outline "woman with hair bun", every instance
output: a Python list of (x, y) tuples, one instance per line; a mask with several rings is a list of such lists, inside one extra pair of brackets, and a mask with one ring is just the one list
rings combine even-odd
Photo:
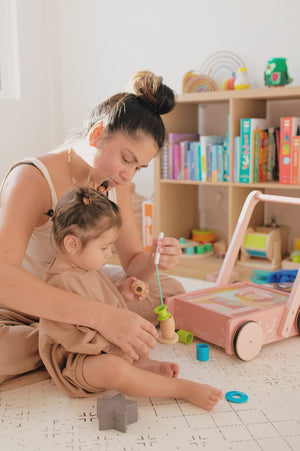
[[(173, 91), (163, 83), (162, 79), (149, 72), (140, 72), (132, 80), (131, 91), (117, 94), (100, 104), (91, 112), (87, 125), (76, 133), (60, 148), (35, 158), (27, 158), (15, 164), (9, 171), (2, 184), (0, 202), (0, 390), (5, 390), (44, 379), (49, 376), (43, 365), (38, 352), (38, 318), (85, 326), (95, 330), (133, 359), (138, 359), (138, 355), (147, 353), (156, 343), (156, 320), (153, 308), (160, 303), (159, 290), (155, 276), (154, 251), (158, 245), (160, 253), (159, 268), (163, 270), (171, 268), (178, 263), (181, 252), (178, 241), (168, 236), (159, 241), (154, 240), (151, 254), (145, 252), (135, 223), (128, 184), (136, 172), (148, 166), (149, 162), (157, 155), (164, 142), (165, 130), (161, 115), (171, 111), (175, 103)], [(55, 256), (55, 250), (50, 242), (51, 222), (49, 217), (64, 194), (77, 186), (85, 186), (106, 192), (109, 198), (117, 203), (122, 217), (122, 226), (115, 247), (126, 275), (146, 281), (149, 285), (150, 294), (143, 302), (143, 310), (138, 302), (128, 303), (129, 310), (118, 309), (111, 305), (103, 304), (49, 285), (43, 281), (45, 269)], [(173, 295), (185, 291), (179, 282), (166, 276), (161, 276), (163, 296)], [(125, 273), (112, 274), (107, 272), (108, 276), (115, 284)]]

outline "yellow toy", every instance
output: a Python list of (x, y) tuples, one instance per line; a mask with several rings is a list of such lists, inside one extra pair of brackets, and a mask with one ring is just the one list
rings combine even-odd
[(249, 228), (245, 236), (241, 249), (241, 261), (256, 267), (256, 268), (269, 266), (270, 270), (275, 270), (281, 268), (281, 239), (279, 230), (274, 230), (265, 233), (257, 232), (252, 228)]
[(236, 77), (234, 83), (234, 89), (236, 90), (245, 89), (249, 89), (250, 87), (247, 77), (247, 70), (245, 67), (241, 67), (237, 70)]

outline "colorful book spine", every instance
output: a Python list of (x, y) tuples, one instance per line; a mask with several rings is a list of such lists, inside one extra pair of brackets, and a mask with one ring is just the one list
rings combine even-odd
[(260, 133), (260, 139), (259, 158), (258, 179), (259, 182), (265, 182), (267, 179), (267, 169), (268, 149), (268, 131), (263, 129)]
[(224, 140), (224, 136), (214, 136), (202, 135), (200, 136), (201, 158), (201, 164), (202, 176), (201, 180), (206, 181), (210, 180), (211, 165), (210, 164), (210, 145), (213, 144), (221, 144), (223, 145)]
[(292, 168), (291, 173), (292, 171), (291, 178), (291, 183), (294, 185), (298, 185), (300, 182), (300, 136), (294, 136), (292, 139)]
[(267, 120), (263, 118), (242, 118), (240, 128), (241, 126), (241, 146), (240, 169), (240, 182), (245, 183), (251, 183), (253, 179), (253, 131), (256, 129), (267, 129)]
[(260, 152), (261, 134), (261, 130), (255, 130), (253, 133), (253, 163), (252, 161), (253, 167), (253, 183), (255, 183), (259, 182), (259, 168)]
[(160, 158), (161, 158), (160, 163), (160, 173), (161, 179), (168, 179), (169, 164), (168, 159), (169, 156), (168, 151), (168, 140), (165, 140), (165, 142), (162, 150)]
[(280, 146), (279, 169), (279, 182), (282, 184), (291, 184), (291, 161), (292, 153), (291, 149), (293, 136), (297, 135), (297, 130), (300, 125), (300, 117), (281, 117), (280, 136)]
[(217, 181), (224, 181), (224, 147), (221, 145), (217, 145), (217, 150), (218, 166), (218, 170)]
[[(200, 137), (197, 133), (169, 133), (168, 136), (168, 160), (169, 164), (168, 177), (170, 179), (174, 179), (174, 146), (176, 145), (180, 145), (181, 141), (194, 141), (198, 139)], [(179, 177), (181, 177), (181, 159), (180, 162), (180, 166)], [(177, 171), (179, 170), (177, 169), (176, 168), (175, 172)], [(178, 172), (177, 172), (177, 176), (178, 176)], [(178, 152), (178, 150), (175, 151)]]
[(276, 157), (276, 145), (274, 131), (274, 127), (269, 127), (268, 132), (268, 150), (267, 171), (267, 181), (272, 181), (273, 179), (273, 169), (275, 165)]
[(188, 150), (187, 169), (187, 174), (188, 180), (195, 180), (195, 164), (194, 157), (195, 159), (193, 142), (188, 142), (188, 147), (187, 145)]
[(229, 168), (230, 164), (229, 159), (229, 141), (226, 139), (223, 144), (223, 161), (224, 165), (223, 174), (223, 178), (225, 182), (229, 182)]
[(211, 153), (211, 181), (213, 182), (217, 182), (218, 180), (218, 145), (214, 144), (213, 143), (210, 147)]
[(279, 181), (279, 168), (280, 150), (280, 127), (275, 127), (274, 132), (276, 146), (275, 159), (275, 167), (274, 165), (272, 176), (274, 181)]
[(234, 139), (233, 161), (233, 181), (235, 182), (239, 182), (240, 176), (240, 157), (241, 153), (240, 148), (240, 136), (235, 136)]
[(173, 179), (178, 180), (180, 180), (181, 174), (181, 161), (180, 148), (180, 144), (174, 144), (173, 147)]
[(198, 141), (196, 141), (191, 143), (192, 149), (194, 156), (194, 173), (191, 175), (194, 175), (194, 178), (191, 179), (194, 180), (200, 181), (201, 179), (201, 161), (200, 150), (201, 152), (200, 146), (200, 142)]
[(189, 180), (189, 141), (183, 141), (182, 144), (182, 150), (184, 155), (183, 158), (183, 180)]
[(223, 175), (224, 181), (229, 182), (230, 172), (230, 159), (229, 155), (230, 137), (230, 114), (228, 114), (227, 119), (227, 129), (226, 138), (224, 139), (223, 146), (223, 154), (224, 168)]
[(180, 143), (181, 165), (181, 180), (187, 180), (187, 170), (185, 158), (185, 151), (186, 153), (185, 147), (186, 143), (185, 141), (181, 141)]
[(168, 167), (168, 179), (173, 179), (173, 145), (172, 134), (169, 134), (168, 139), (168, 162), (169, 166)]

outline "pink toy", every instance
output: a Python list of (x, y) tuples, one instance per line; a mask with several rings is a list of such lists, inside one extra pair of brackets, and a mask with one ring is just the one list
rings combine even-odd
[(225, 348), (226, 354), (235, 354), (242, 360), (249, 361), (256, 357), (264, 344), (278, 341), (291, 336), (300, 335), (300, 317), (299, 313), (300, 297), (300, 271), (298, 274), (291, 293), (283, 292), (249, 282), (242, 282), (229, 285), (229, 280), (254, 208), (259, 201), (293, 204), (300, 206), (300, 199), (289, 197), (263, 194), (259, 191), (252, 191), (247, 197), (217, 280), (215, 287), (172, 297), (167, 299), (168, 310), (174, 317), (177, 329), (183, 328), (192, 332), (195, 336), (217, 345)]

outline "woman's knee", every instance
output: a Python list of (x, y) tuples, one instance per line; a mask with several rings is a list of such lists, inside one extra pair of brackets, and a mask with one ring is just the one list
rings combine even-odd
[(31, 371), (38, 368), (42, 365), (38, 350), (38, 328), (27, 326), (23, 326), (15, 325), (11, 326), (2, 324), (0, 327), (0, 371), (1, 375), (16, 375)]

